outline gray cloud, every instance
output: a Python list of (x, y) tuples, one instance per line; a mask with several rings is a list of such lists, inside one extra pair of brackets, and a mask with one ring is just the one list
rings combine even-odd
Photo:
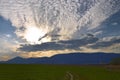
[(56, 50), (61, 50), (70, 49), (77, 50), (75, 49), (79, 50), (81, 46), (83, 46), (94, 43), (98, 41), (98, 38), (97, 38), (92, 35), (91, 37), (90, 33), (88, 36), (81, 39), (73, 40), (69, 40), (54, 42), (49, 42), (35, 45), (22, 45), (21, 49), (20, 47), (19, 50), (31, 52), (32, 51), (41, 51)]
[(50, 42), (34, 45), (22, 45), (19, 49), (19, 50), (29, 52), (43, 51), (56, 50), (67, 50), (65, 49), (72, 50), (82, 50), (81, 46), (82, 47), (83, 47), (85, 48), (86, 46), (86, 50), (89, 49), (94, 50), (101, 49), (102, 51), (102, 48), (106, 48), (108, 51), (109, 53), (109, 49), (111, 49), (110, 47), (115, 45), (120, 44), (120, 37), (109, 37), (101, 39), (99, 39), (90, 34), (88, 34), (87, 37), (85, 37), (81, 39), (73, 40), (69, 40), (54, 42)]
[(104, 39), (97, 42), (90, 46), (90, 48), (96, 49), (105, 48), (112, 46), (116, 44), (120, 44), (120, 37), (108, 37), (104, 38)]

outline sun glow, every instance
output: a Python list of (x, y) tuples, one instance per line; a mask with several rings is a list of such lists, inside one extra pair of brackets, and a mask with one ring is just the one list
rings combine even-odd
[[(41, 44), (41, 41), (39, 41), (39, 38), (43, 37), (47, 32), (40, 28), (32, 26), (33, 27), (29, 27), (26, 29), (25, 36), (26, 37), (24, 37), (28, 43), (33, 44)], [(46, 41), (45, 42), (50, 40), (46, 38), (46, 39), (43, 39), (42, 42), (44, 42), (44, 40)]]

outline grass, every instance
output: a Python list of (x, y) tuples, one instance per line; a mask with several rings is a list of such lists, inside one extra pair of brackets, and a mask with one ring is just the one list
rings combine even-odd
[(77, 66), (71, 65), (45, 65), (29, 64), (28, 65), (22, 64), (0, 64), (0, 80), (120, 80), (120, 68), (116, 70), (117, 69), (109, 68), (108, 68), (104, 66), (81, 66), (75, 65)]

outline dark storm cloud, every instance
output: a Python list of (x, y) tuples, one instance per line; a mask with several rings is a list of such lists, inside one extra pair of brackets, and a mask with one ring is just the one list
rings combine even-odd
[(88, 44), (91, 44), (96, 42), (97, 40), (98, 42), (98, 38), (97, 38), (93, 36), (88, 35), (88, 36), (82, 39), (72, 40), (61, 41), (55, 42), (49, 42), (35, 45), (24, 45), (20, 48), (19, 49), (19, 50), (31, 52), (29, 51), (40, 51), (55, 50), (60, 50), (71, 49), (76, 50), (77, 49), (81, 49), (78, 47), (84, 46)]

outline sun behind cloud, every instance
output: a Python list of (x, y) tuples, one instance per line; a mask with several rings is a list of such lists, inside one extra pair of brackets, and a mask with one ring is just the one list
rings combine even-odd
[[(40, 44), (41, 42), (40, 40), (39, 42), (39, 38), (43, 37), (46, 33), (46, 31), (44, 31), (44, 30), (34, 26), (31, 26), (27, 28), (25, 34), (25, 36), (24, 37), (29, 44)], [(45, 38), (42, 42), (44, 42), (44, 40), (46, 41), (50, 41), (46, 39)]]

